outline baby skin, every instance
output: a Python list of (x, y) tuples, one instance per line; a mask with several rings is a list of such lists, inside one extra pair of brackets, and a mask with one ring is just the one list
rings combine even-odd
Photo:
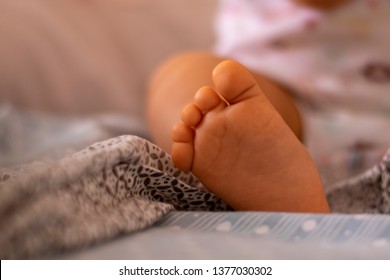
[(194, 96), (194, 100), (183, 109), (180, 122), (173, 127), (172, 136), (172, 158), (175, 165), (181, 170), (193, 172), (205, 186), (209, 190), (223, 199), (236, 210), (253, 211), (272, 211), (326, 213), (329, 209), (318, 172), (308, 152), (284, 121), (268, 100), (250, 72), (238, 63), (231, 61), (224, 61), (215, 67), (212, 76), (214, 87), (205, 86), (199, 89)]

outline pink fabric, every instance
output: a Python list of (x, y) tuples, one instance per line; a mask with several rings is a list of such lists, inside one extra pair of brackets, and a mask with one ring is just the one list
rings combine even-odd
[(215, 48), (217, 54), (235, 59), (252, 69), (269, 76), (291, 88), (296, 92), (304, 117), (306, 129), (306, 143), (327, 182), (331, 182), (354, 174), (368, 168), (380, 159), (390, 145), (390, 37), (387, 32), (390, 21), (390, 1), (382, 0), (355, 0), (331, 12), (322, 12), (298, 5), (288, 0), (274, 0), (270, 1), (254, 0), (222, 0), (216, 21), (217, 41)]

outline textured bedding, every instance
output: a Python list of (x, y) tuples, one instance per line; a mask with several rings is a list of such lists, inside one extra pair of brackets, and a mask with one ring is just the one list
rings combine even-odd
[[(0, 170), (0, 258), (40, 258), (54, 255), (109, 240), (122, 234), (140, 231), (154, 224), (171, 211), (223, 211), (225, 216), (232, 209), (219, 198), (206, 190), (192, 174), (185, 174), (174, 167), (168, 154), (142, 137), (125, 135), (98, 142), (70, 155), (7, 168)], [(390, 158), (388, 153), (380, 163), (360, 176), (341, 182), (329, 190), (328, 199), (333, 211), (348, 213), (389, 213)], [(19, 121), (18, 125), (10, 126), (7, 132), (8, 139), (21, 139), (12, 134), (25, 130), (24, 125), (31, 127), (34, 118), (14, 118)], [(47, 130), (48, 135), (65, 135), (57, 131), (66, 131), (80, 123), (80, 120), (75, 123), (59, 123), (52, 126), (57, 132)], [(29, 144), (47, 123), (40, 120), (35, 123), (37, 129), (29, 131), (22, 140)], [(337, 226), (340, 221), (336, 216), (327, 220), (326, 224)], [(11, 155), (10, 149), (13, 145), (3, 146), (2, 153)], [(287, 223), (294, 223), (294, 219), (299, 219), (300, 215), (287, 218)], [(75, 134), (71, 142), (78, 142)], [(90, 135), (97, 136), (99, 131)], [(85, 137), (85, 132), (79, 135)], [(265, 214), (259, 213), (259, 218)]]
[(94, 144), (83, 150), (61, 160), (40, 165), (36, 164), (12, 175), (3, 171), (0, 175), (0, 224), (0, 258), (33, 258), (64, 250), (83, 246), (115, 236), (120, 233), (136, 231), (151, 225), (170, 210), (230, 210), (229, 206), (220, 199), (203, 188), (192, 174), (185, 174), (174, 168), (168, 155), (163, 151), (146, 140), (133, 136), (123, 136)]
[(104, 243), (90, 248), (58, 256), (59, 258), (72, 259), (370, 259), (390, 259), (390, 217), (386, 215), (370, 215), (366, 214), (354, 215), (335, 214), (327, 215), (245, 212), (191, 212), (171, 211), (153, 226), (141, 232), (126, 236), (122, 236), (108, 243)]

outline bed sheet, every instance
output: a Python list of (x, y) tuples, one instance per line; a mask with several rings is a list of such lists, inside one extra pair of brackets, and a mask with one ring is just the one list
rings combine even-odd
[[(102, 258), (267, 258), (356, 258), (388, 258), (390, 229), (388, 216), (371, 215), (361, 216), (342, 216), (335, 214), (327, 216), (267, 213), (196, 213), (190, 211), (213, 211), (230, 210), (221, 200), (210, 193), (190, 174), (183, 174), (174, 167), (168, 154), (143, 138), (126, 135), (98, 142), (65, 158), (28, 164), (9, 173), (0, 171), (0, 253), (5, 258), (38, 258), (82, 248), (90, 248), (73, 257)], [(104, 122), (103, 118), (77, 121), (46, 119), (9, 109), (0, 119), (0, 123), (7, 133), (0, 146), (3, 154), (12, 159), (30, 157), (31, 146), (47, 146), (47, 140), (57, 139), (53, 147), (61, 151), (74, 143), (96, 140), (89, 136), (106, 138), (110, 133), (119, 132), (118, 122)], [(390, 186), (390, 151), (378, 165), (357, 177), (341, 182), (327, 197), (334, 212), (377, 214), (390, 213), (390, 200), (388, 195)], [(90, 129), (77, 133), (69, 133), (90, 123)], [(173, 212), (161, 221), (161, 217), (174, 210), (187, 210), (189, 213)], [(24, 140), (19, 143), (12, 139)], [(114, 239), (113, 243), (104, 243)], [(121, 234), (128, 234), (118, 239)], [(149, 226), (157, 222), (153, 228)]]
[(390, 259), (390, 217), (383, 215), (351, 215), (333, 214), (329, 215), (247, 212), (169, 212), (165, 217), (152, 227), (141, 232), (135, 233), (129, 236), (122, 236), (108, 243), (103, 244), (96, 247), (57, 257), (67, 259)]

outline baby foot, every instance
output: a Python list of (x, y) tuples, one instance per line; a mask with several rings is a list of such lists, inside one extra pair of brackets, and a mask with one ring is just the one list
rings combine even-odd
[(174, 126), (172, 134), (173, 143), (172, 150), (172, 158), (176, 166), (183, 171), (192, 171), (209, 190), (223, 199), (237, 210), (295, 211), (300, 212), (328, 212), (328, 208), (319, 175), (307, 151), (295, 136), (268, 100), (251, 74), (242, 66), (232, 61), (224, 61), (215, 68), (212, 75), (215, 87), (202, 87), (195, 95), (193, 102), (185, 107), (181, 117), (182, 121)]

